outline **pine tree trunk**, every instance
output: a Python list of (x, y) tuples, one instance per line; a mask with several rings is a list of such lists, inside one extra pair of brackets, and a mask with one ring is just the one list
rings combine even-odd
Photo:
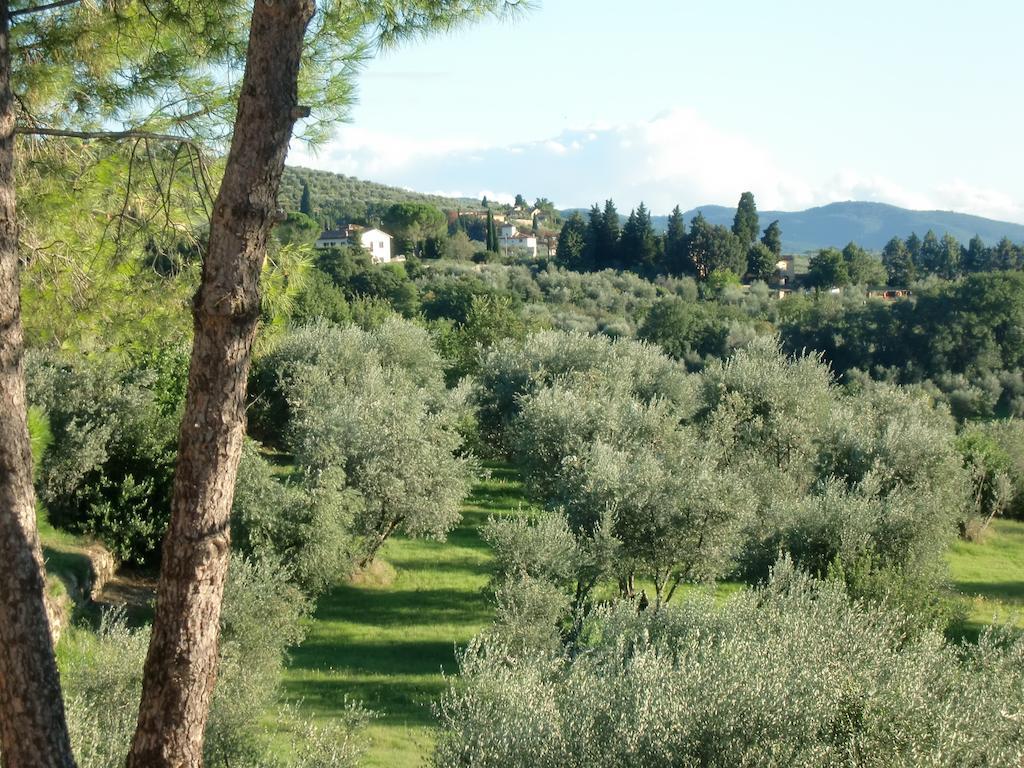
[(0, 587), (0, 759), (6, 768), (68, 768), (74, 766), (45, 606), (43, 561), (36, 527), (31, 453), (27, 422), (27, 405), (22, 361), (23, 340), (20, 311), (17, 228), (14, 180), (14, 115), (10, 76), (8, 0), (0, 0), (0, 568), (3, 572)]
[(297, 102), (297, 79), (304, 35), (314, 10), (314, 0), (258, 0), (254, 5), (246, 63), (235, 128), (222, 185), (214, 209), (200, 288), (194, 303), (194, 337), (185, 410), (180, 435), (169, 530), (164, 540), (155, 619), (146, 662), (138, 722), (127, 764), (128, 768), (182, 768), (202, 765), (204, 732), (217, 671), (220, 609), (229, 556), (229, 517), (244, 431), (244, 399), (252, 345), (260, 308), (258, 282), (269, 234), (277, 216), (277, 192), (292, 131), (300, 111)]

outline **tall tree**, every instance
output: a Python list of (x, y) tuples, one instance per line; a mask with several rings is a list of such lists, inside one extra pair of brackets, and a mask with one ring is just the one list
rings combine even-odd
[(957, 238), (946, 232), (939, 244), (938, 257), (936, 263), (936, 274), (946, 279), (953, 279), (959, 276), (962, 272), (963, 248)]
[(567, 268), (578, 271), (585, 271), (584, 252), (586, 245), (586, 236), (587, 226), (579, 212), (574, 212), (570, 218), (564, 224), (559, 234), (556, 254), (558, 262)]
[(759, 218), (753, 193), (748, 191), (741, 194), (734, 220), (732, 230), (733, 234), (737, 236), (745, 250), (756, 241), (759, 230)]
[(942, 260), (941, 245), (936, 233), (932, 230), (928, 230), (921, 243), (919, 257), (915, 257), (915, 263), (921, 271), (927, 274), (940, 274)]
[[(324, 9), (311, 36), (305, 31), (316, 9), (313, 0), (256, 3), (248, 18), (248, 47), (232, 24), (247, 13), (243, 3), (179, 4), (152, 0), (143, 12), (122, 14), (122, 7), (62, 0), (13, 10), (3, 1), (2, 74), (9, 86), (12, 75), (7, 22), (16, 15), (35, 15), (21, 39), (30, 41), (34, 52), (20, 60), (30, 67), (41, 61), (53, 87), (19, 95), (19, 105), (32, 124), (15, 128), (11, 98), (0, 99), (0, 219), (0, 365), (0, 438), (7, 438), (0, 461), (0, 546), (6, 547), (0, 615), (0, 746), (6, 766), (72, 765), (41, 595), (42, 571), (26, 469), (24, 397), (16, 272), (14, 192), (9, 171), (13, 164), (13, 131), (51, 136), (184, 142), (180, 135), (155, 133), (138, 126), (114, 134), (94, 127), (131, 121), (141, 105), (155, 110), (144, 119), (190, 136), (209, 136), (232, 120), (229, 95), (237, 93), (237, 120), (220, 192), (214, 205), (200, 288), (194, 303), (194, 342), (170, 525), (164, 545), (155, 621), (145, 668), (138, 723), (128, 766), (200, 766), (203, 736), (215, 674), (220, 606), (228, 553), (228, 519), (243, 430), (245, 381), (259, 309), (258, 278), (270, 229), (278, 217), (275, 197), (294, 122), (310, 114), (297, 104), (299, 64), (306, 57), (309, 92), (323, 97), (307, 135), (321, 135), (350, 102), (353, 68), (366, 54), (373, 38), (385, 45), (519, 3), (496, 0), (395, 0), (384, 8), (369, 0)], [(67, 53), (68, 41), (96, 19), (116, 30), (139, 19), (156, 27), (149, 46), (128, 35), (92, 35), (73, 52), (96, 52), (95, 66), (84, 66)], [(210, 67), (232, 65), (240, 49), (246, 50), (246, 66), (239, 92), (236, 79), (210, 80)], [(207, 24), (208, 36), (188, 39), (188, 33), (220, 13), (222, 23)], [(39, 122), (41, 114), (69, 127), (47, 128)], [(188, 80), (179, 76), (182, 69), (207, 75)], [(45, 113), (37, 107), (48, 98), (55, 107)], [(102, 40), (116, 38), (118, 47), (104, 48)], [(121, 61), (138, 52), (142, 63)]]
[(887, 273), (889, 286), (907, 288), (916, 276), (915, 265), (909, 249), (903, 240), (894, 236), (885, 246), (882, 253), (882, 261)]
[(303, 180), (299, 211), (299, 212), (308, 216), (312, 216), (312, 207), (310, 190), (307, 182)]
[(764, 231), (760, 241), (773, 252), (777, 256), (781, 256), (782, 252), (782, 231), (778, 220), (774, 220)]
[(976, 234), (969, 242), (968, 246), (964, 254), (963, 263), (963, 267), (964, 271), (970, 273), (988, 271), (991, 267), (991, 250), (983, 243), (985, 242)]
[(601, 218), (601, 227), (599, 231), (598, 248), (596, 259), (596, 269), (615, 268), (618, 264), (618, 245), (620, 234), (620, 224), (618, 212), (613, 201), (609, 198), (605, 203)]
[(991, 261), (992, 269), (1005, 271), (1019, 269), (1024, 265), (1024, 248), (1014, 245), (1005, 235), (996, 246)]
[(604, 225), (603, 214), (599, 206), (595, 203), (591, 207), (588, 213), (585, 242), (581, 268), (588, 271), (600, 269), (601, 245), (603, 239)]
[(845, 259), (842, 252), (834, 248), (827, 248), (819, 250), (810, 260), (807, 279), (808, 284), (819, 289), (827, 289), (845, 286), (849, 284), (849, 276)]
[(488, 252), (498, 252), (498, 240), (497, 233), (492, 211), (488, 208), (487, 212), (486, 235), (486, 242), (485, 247)]
[(842, 251), (849, 282), (854, 285), (869, 286), (879, 286), (887, 283), (887, 272), (881, 261), (874, 255), (868, 252), (857, 244), (851, 241)]
[(711, 225), (699, 211), (692, 221), (687, 239), (687, 254), (696, 275), (699, 279), (704, 280), (713, 272), (721, 270), (730, 272), (737, 278), (745, 273), (747, 265), (747, 252), (739, 238), (725, 227), (718, 225)]
[(689, 271), (686, 261), (686, 233), (685, 222), (680, 208), (677, 204), (673, 209), (668, 219), (666, 232), (664, 240), (664, 271), (672, 275), (680, 275), (685, 274)]
[(910, 236), (906, 239), (905, 244), (908, 252), (917, 270), (921, 272), (925, 271), (923, 267), (922, 256), (922, 242), (920, 237), (913, 231)]
[(44, 601), (43, 561), (36, 525), (25, 385), (22, 366), (23, 344), (21, 320), (14, 159), (15, 110), (11, 85), (10, 10), (8, 0), (0, 0), (0, 559), (3, 563), (3, 583), (0, 587), (0, 747), (5, 768), (40, 766), (63, 768), (74, 765)]
[(652, 277), (659, 258), (659, 242), (654, 230), (650, 214), (643, 202), (632, 211), (622, 231), (619, 246), (619, 265), (624, 269), (628, 269)]

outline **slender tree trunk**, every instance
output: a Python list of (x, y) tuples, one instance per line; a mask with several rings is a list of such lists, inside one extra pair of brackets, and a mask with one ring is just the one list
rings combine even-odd
[(201, 284), (194, 303), (194, 338), (185, 411), (180, 434), (169, 531), (164, 540), (155, 619), (145, 669), (138, 722), (127, 764), (128, 768), (181, 768), (201, 766), (205, 726), (217, 671), (220, 609), (229, 556), (229, 517), (244, 430), (244, 399), (252, 344), (260, 307), (258, 281), (270, 231), (277, 217), (277, 192), (292, 131), (301, 111), (297, 103), (297, 79), (304, 35), (314, 10), (314, 0), (257, 0), (254, 4), (246, 64), (233, 139), (222, 184), (214, 209)]
[(45, 605), (43, 563), (36, 525), (31, 453), (27, 422), (27, 406), (23, 368), (23, 338), (20, 314), (17, 228), (14, 181), (14, 111), (10, 80), (9, 9), (7, 0), (0, 0), (0, 574), (0, 754), (5, 768), (64, 768), (74, 766)]

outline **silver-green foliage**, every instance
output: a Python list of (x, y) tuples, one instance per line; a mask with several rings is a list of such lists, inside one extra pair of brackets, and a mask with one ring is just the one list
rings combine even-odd
[(954, 647), (935, 632), (909, 633), (907, 617), (889, 607), (852, 602), (839, 583), (814, 581), (783, 561), (765, 587), (744, 592), (718, 607), (710, 596), (639, 614), (627, 603), (600, 609), (587, 618), (576, 653), (569, 655), (542, 645), (527, 651), (492, 634), (472, 645), (462, 659), (462, 674), (438, 708), (445, 731), (433, 760), (438, 768), (470, 767), (595, 768), (682, 766), (713, 768), (788, 766), (797, 768), (921, 766), (957, 768), (968, 765), (1016, 768), (1024, 757), (1024, 639), (989, 633), (976, 646)]
[(339, 577), (350, 571), (355, 557), (356, 542), (352, 533), (353, 518), (360, 506), (360, 498), (356, 492), (346, 487), (343, 473), (337, 468), (315, 473), (297, 473), (285, 479), (277, 477), (268, 461), (260, 455), (254, 443), (245, 444), (239, 468), (232, 510), (232, 542), (235, 550), (257, 558), (268, 558), (289, 564), (294, 581), (309, 594), (317, 594)]
[(568, 528), (591, 557), (577, 560), (576, 602), (603, 578), (616, 577), (625, 596), (633, 596), (633, 576), (653, 580), (655, 601), (669, 600), (677, 583), (733, 576), (759, 581), (782, 550), (815, 575), (842, 575), (861, 597), (885, 597), (890, 576), (905, 595), (936, 586), (944, 576), (942, 555), (969, 508), (970, 478), (957, 447), (955, 426), (947, 411), (922, 393), (880, 385), (852, 393), (834, 386), (827, 366), (814, 356), (787, 358), (772, 339), (755, 339), (730, 359), (691, 376), (648, 346), (549, 332), (530, 337), (524, 344), (498, 346), (485, 359), (479, 384), (481, 408), (509, 422), (503, 432), (534, 500), (566, 517)]
[(290, 416), (287, 429), (287, 443), (300, 470), (311, 478), (335, 473), (344, 478), (344, 487), (358, 495), (352, 521), (361, 563), (369, 562), (386, 539), (396, 530), (414, 536), (443, 537), (459, 521), (459, 507), (469, 490), (476, 466), (472, 458), (462, 454), (461, 406), (444, 387), (442, 365), (425, 330), (394, 317), (372, 333), (355, 328), (339, 329), (320, 326), (300, 332), (286, 342), (289, 348), (305, 354), (283, 355), (279, 373)]
[(523, 399), (557, 381), (569, 378), (579, 381), (616, 382), (643, 403), (662, 398), (685, 409), (692, 402), (692, 389), (684, 368), (666, 357), (653, 346), (629, 340), (612, 340), (603, 336), (591, 336), (584, 333), (542, 332), (530, 335), (524, 343), (508, 341), (496, 345), (484, 353), (480, 366), (476, 396), (482, 435), (494, 443), (496, 450), (510, 452), (507, 434), (518, 415)]

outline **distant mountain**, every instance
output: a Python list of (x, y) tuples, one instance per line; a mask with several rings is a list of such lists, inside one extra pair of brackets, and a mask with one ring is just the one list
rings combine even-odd
[[(777, 218), (782, 230), (784, 251), (792, 253), (800, 253), (831, 246), (840, 248), (853, 241), (868, 249), (878, 251), (894, 236), (906, 237), (915, 232), (922, 237), (931, 228), (940, 238), (948, 232), (965, 244), (976, 234), (991, 246), (1004, 237), (1018, 243), (1024, 242), (1024, 225), (997, 221), (977, 216), (947, 211), (916, 211), (881, 203), (852, 201), (835, 203), (798, 212), (758, 211), (762, 230)], [(688, 225), (699, 209), (711, 223), (731, 227), (736, 209), (722, 206), (703, 206), (683, 213)], [(653, 218), (655, 227), (662, 231), (666, 228), (667, 216), (657, 216)]]

